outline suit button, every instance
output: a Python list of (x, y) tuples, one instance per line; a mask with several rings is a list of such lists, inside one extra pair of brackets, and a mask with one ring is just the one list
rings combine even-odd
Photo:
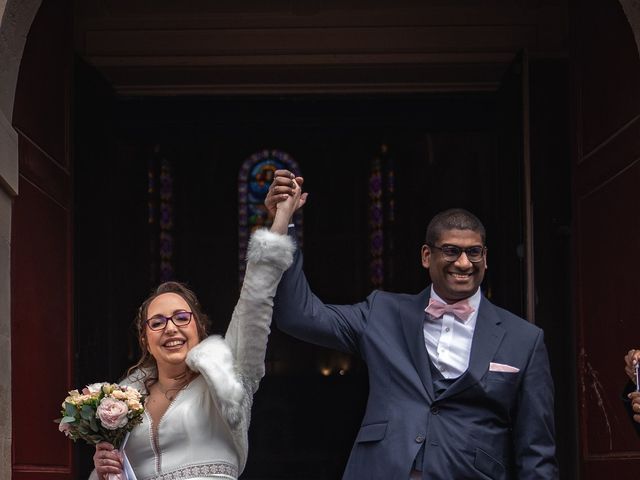
[(418, 435), (415, 439), (416, 443), (423, 443), (425, 441), (425, 437), (421, 435)]
[(435, 415), (438, 415), (440, 411), (438, 407), (435, 406), (431, 408), (431, 413)]

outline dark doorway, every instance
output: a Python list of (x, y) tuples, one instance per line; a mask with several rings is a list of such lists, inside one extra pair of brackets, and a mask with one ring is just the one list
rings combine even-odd
[[(173, 164), (175, 205), (174, 256), (175, 278), (189, 283), (214, 321), (214, 333), (223, 333), (238, 295), (238, 227), (237, 180), (239, 167), (248, 156), (264, 148), (284, 150), (299, 162), (310, 197), (304, 216), (305, 270), (316, 293), (328, 303), (354, 303), (369, 294), (368, 178), (372, 160), (385, 144), (395, 164), (396, 220), (394, 224), (393, 277), (386, 281), (385, 290), (415, 292), (424, 288), (429, 280), (418, 260), (427, 220), (442, 209), (459, 205), (476, 213), (487, 226), (490, 264), (484, 288), (501, 305), (523, 316), (522, 288), (514, 288), (513, 278), (522, 279), (522, 230), (503, 227), (521, 224), (522, 180), (517, 160), (505, 150), (503, 117), (498, 93), (376, 96), (357, 95), (339, 96), (115, 98), (88, 67), (77, 65), (78, 95), (76, 102), (76, 298), (78, 383), (119, 378), (138, 355), (130, 327), (137, 307), (153, 285), (147, 216), (147, 164), (152, 155), (164, 155)], [(320, 360), (337, 354), (297, 341), (273, 329), (266, 360), (280, 366), (269, 370), (255, 399), (250, 437), (251, 449), (244, 479), (339, 479), (361, 419), (367, 392), (366, 368), (355, 359), (347, 359), (347, 371), (326, 377), (319, 370)], [(81, 473), (90, 467), (90, 454), (80, 454)]]

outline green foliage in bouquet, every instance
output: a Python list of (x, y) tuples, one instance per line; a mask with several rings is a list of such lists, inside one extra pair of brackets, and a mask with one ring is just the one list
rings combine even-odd
[(55, 420), (59, 425), (59, 430), (74, 441), (81, 439), (92, 445), (105, 441), (110, 443), (118, 449), (127, 434), (137, 425), (141, 423), (144, 410), (143, 403), (144, 397), (136, 388), (107, 383), (95, 383), (86, 387), (82, 391), (72, 390), (62, 404), (61, 418)]

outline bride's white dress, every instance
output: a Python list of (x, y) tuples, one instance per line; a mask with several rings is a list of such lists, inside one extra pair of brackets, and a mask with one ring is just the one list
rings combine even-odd
[(132, 431), (125, 450), (138, 480), (151, 479), (164, 480), (222, 478), (235, 480), (238, 476), (239, 454), (234, 447), (232, 431), (220, 412), (203, 377), (198, 375), (186, 388), (179, 392), (160, 421), (155, 436), (150, 415), (145, 413), (143, 422)]

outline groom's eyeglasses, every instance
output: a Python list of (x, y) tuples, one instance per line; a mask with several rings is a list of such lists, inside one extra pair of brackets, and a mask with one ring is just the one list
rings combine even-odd
[(439, 250), (442, 252), (445, 261), (450, 262), (456, 262), (463, 252), (464, 252), (470, 262), (475, 263), (482, 261), (486, 250), (486, 246), (475, 246), (463, 248), (453, 245), (444, 245), (440, 247), (430, 244), (426, 244), (431, 248)]
[(175, 312), (171, 317), (165, 317), (161, 315), (156, 315), (146, 321), (147, 326), (153, 331), (157, 331), (164, 330), (167, 325), (170, 319), (176, 327), (184, 327), (188, 325), (192, 319), (193, 313), (186, 311)]

